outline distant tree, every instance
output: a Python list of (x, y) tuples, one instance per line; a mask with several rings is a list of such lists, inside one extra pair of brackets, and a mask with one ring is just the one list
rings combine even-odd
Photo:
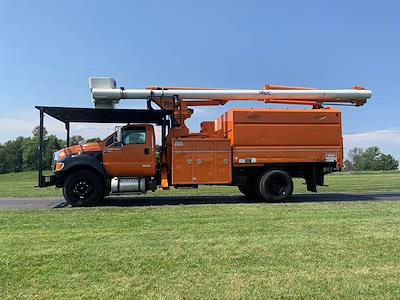
[(346, 170), (353, 171), (357, 171), (357, 168), (360, 168), (361, 164), (362, 157), (364, 152), (362, 148), (356, 148), (358, 147), (351, 149), (348, 153), (348, 155), (349, 159), (345, 161), (345, 166)]
[(84, 141), (84, 138), (80, 135), (74, 135), (70, 137), (70, 145), (78, 145)]
[[(39, 139), (40, 135), (40, 126), (35, 126), (33, 130), (32, 129), (32, 133), (33, 137)], [(43, 131), (43, 135), (45, 138), (48, 134), (48, 132), (46, 128), (44, 126)]]
[(374, 171), (395, 170), (399, 168), (399, 163), (392, 155), (388, 154), (383, 154), (377, 146), (372, 146), (364, 150), (360, 148), (354, 148), (349, 151), (348, 154), (349, 159), (345, 161), (345, 170), (352, 171), (365, 171), (369, 170)]
[(376, 167), (376, 169), (381, 170), (397, 170), (399, 166), (399, 161), (398, 161), (390, 154), (381, 154), (379, 158), (379, 162)]
[(5, 156), (4, 154), (5, 148), (1, 143), (0, 146), (0, 174), (6, 172), (6, 162), (4, 160)]
[(102, 139), (98, 137), (94, 137), (94, 138), (87, 139), (86, 141), (87, 143), (98, 142), (102, 141)]
[(4, 143), (1, 149), (0, 157), (1, 165), (1, 173), (12, 172), (18, 172), (23, 170), (23, 159), (22, 152), (23, 154), (24, 137), (19, 137), (14, 140), (8, 141)]
[[(38, 162), (39, 152), (38, 148), (40, 136), (40, 127), (37, 126), (33, 129), (31, 137), (19, 137), (14, 140), (8, 141), (0, 145), (0, 173), (16, 172), (34, 170), (38, 170)], [(43, 133), (43, 168), (48, 170), (51, 166), (53, 152), (62, 148), (67, 144), (64, 140), (58, 138), (54, 135), (49, 135), (45, 127)], [(84, 138), (79, 135), (73, 135), (70, 140), (71, 145), (75, 145), (84, 142)], [(102, 140), (98, 137), (93, 137), (95, 138), (88, 139), (87, 142), (96, 142)]]
[(58, 150), (64, 147), (65, 143), (64, 141), (58, 138), (54, 135), (50, 135), (46, 138), (45, 143), (43, 157), (43, 166), (45, 169), (49, 169), (51, 167), (51, 163), (53, 158), (53, 153)]
[(38, 158), (39, 154), (38, 147), (38, 141), (39, 139), (35, 137), (30, 137), (32, 138), (26, 138), (23, 149), (23, 167), (24, 171), (35, 170), (38, 168)]
[[(38, 170), (38, 160), (39, 152), (38, 148), (39, 142), (39, 128), (38, 126), (33, 129), (33, 136), (30, 138), (25, 138), (23, 150), (23, 171)], [(54, 135), (49, 135), (46, 129), (44, 128), (43, 153), (43, 168), (48, 169), (51, 167), (52, 156), (54, 151), (64, 147), (65, 142)]]
[(380, 160), (380, 155), (382, 154), (378, 146), (373, 146), (366, 149), (365, 150), (362, 159), (362, 164), (361, 166), (363, 170), (379, 170)]
[[(28, 138), (25, 139), (23, 150), (23, 170), (26, 171), (33, 170), (37, 170), (38, 166), (38, 160), (39, 152), (38, 148), (40, 136), (40, 126), (35, 126), (32, 132), (32, 137)], [(45, 141), (47, 139), (48, 133), (46, 128), (44, 128), (43, 131), (43, 137)]]

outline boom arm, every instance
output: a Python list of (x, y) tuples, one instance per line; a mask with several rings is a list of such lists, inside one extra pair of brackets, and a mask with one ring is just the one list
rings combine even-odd
[[(371, 91), (358, 88), (333, 90), (308, 89), (284, 87), (281, 89), (272, 88), (259, 90), (231, 89), (215, 89), (193, 88), (174, 88), (150, 87), (146, 89), (135, 89), (115, 88), (115, 81), (109, 78), (114, 84), (106, 87), (97, 84), (97, 80), (102, 80), (105, 78), (91, 78), (90, 83), (93, 100), (96, 107), (107, 105), (113, 105), (123, 99), (152, 99), (159, 98), (164, 99), (168, 98), (185, 99), (189, 106), (206, 105), (219, 105), (231, 100), (255, 100), (270, 103), (298, 104), (302, 105), (307, 104), (313, 105), (326, 103), (347, 104), (359, 106), (365, 104), (367, 99), (371, 97)], [(189, 100), (202, 100), (200, 101), (187, 101)]]
[(306, 105), (310, 105), (315, 108), (322, 107), (322, 104), (347, 105), (358, 106), (365, 104), (372, 94), (372, 92), (361, 87), (356, 86), (351, 89), (328, 90), (324, 90), (312, 88), (281, 86), (267, 85), (261, 90), (237, 89), (186, 88), (176, 87), (159, 87), (151, 86), (144, 89), (134, 89), (116, 88), (115, 80), (111, 78), (90, 78), (90, 85), (93, 101), (96, 108), (112, 108), (122, 99), (146, 99), (155, 103), (162, 109), (172, 111), (175, 118), (180, 123), (191, 116), (192, 112), (188, 107), (199, 106), (208, 106), (223, 105), (232, 100), (251, 101), (260, 101), (268, 103)]

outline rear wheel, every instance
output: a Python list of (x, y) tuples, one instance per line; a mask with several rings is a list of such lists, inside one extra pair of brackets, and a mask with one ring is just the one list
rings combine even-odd
[(240, 185), (242, 186), (238, 186), (239, 191), (247, 197), (252, 199), (257, 198), (258, 198), (258, 195), (254, 187), (253, 187), (246, 185)]
[(72, 173), (67, 177), (64, 183), (63, 190), (63, 194), (65, 199), (70, 205), (75, 206), (90, 206), (94, 205), (104, 198), (104, 184), (102, 179), (95, 173), (91, 171), (87, 170), (80, 170)]
[(293, 189), (293, 182), (291, 176), (287, 172), (280, 170), (272, 170), (266, 172), (259, 177), (256, 185), (257, 187), (257, 192), (261, 199), (267, 202), (281, 202), (286, 200), (292, 195)]

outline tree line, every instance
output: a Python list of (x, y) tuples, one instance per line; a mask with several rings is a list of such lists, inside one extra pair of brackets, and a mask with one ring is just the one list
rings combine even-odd
[[(14, 140), (8, 141), (0, 145), (0, 174), (5, 173), (38, 170), (38, 159), (39, 153), (38, 149), (39, 137), (39, 126), (33, 128), (32, 137), (18, 137)], [(390, 154), (383, 154), (377, 145), (365, 149), (359, 148), (352, 148), (348, 153), (348, 158), (345, 162), (345, 171), (374, 171), (397, 170), (399, 166), (399, 162)], [(43, 158), (43, 165), (44, 169), (50, 169), (51, 165), (53, 152), (66, 146), (66, 141), (61, 139), (54, 135), (49, 135), (46, 129), (44, 129)], [(75, 145), (84, 142), (90, 142), (101, 141), (98, 137), (85, 140), (81, 135), (73, 135), (70, 139), (70, 144)]]
[(397, 170), (399, 166), (399, 161), (394, 158), (391, 154), (385, 154), (381, 152), (380, 148), (376, 146), (372, 146), (365, 149), (359, 148), (355, 148), (351, 149), (348, 153), (348, 158), (345, 162), (345, 171), (378, 171), (393, 170)]
[[(7, 141), (3, 144), (0, 144), (0, 174), (5, 173), (38, 170), (38, 162), (39, 152), (38, 148), (39, 140), (39, 125), (33, 129), (32, 137), (18, 137), (14, 140)], [(44, 129), (43, 158), (43, 169), (50, 169), (51, 165), (53, 152), (66, 146), (66, 141), (54, 135), (49, 135), (46, 129)], [(88, 142), (101, 141), (98, 137), (89, 139), (85, 141), (83, 137), (79, 135), (73, 135), (70, 139), (70, 144), (74, 145), (84, 142), (82, 141)]]

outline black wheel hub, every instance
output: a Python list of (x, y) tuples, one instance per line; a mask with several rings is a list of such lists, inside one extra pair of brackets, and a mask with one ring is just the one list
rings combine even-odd
[(91, 182), (85, 179), (79, 179), (74, 185), (72, 189), (72, 191), (77, 198), (81, 199), (85, 199), (89, 198), (92, 194), (94, 190), (94, 188)]
[(278, 196), (286, 194), (286, 188), (287, 184), (285, 180), (279, 176), (277, 176), (270, 179), (267, 184), (267, 188), (270, 193)]

